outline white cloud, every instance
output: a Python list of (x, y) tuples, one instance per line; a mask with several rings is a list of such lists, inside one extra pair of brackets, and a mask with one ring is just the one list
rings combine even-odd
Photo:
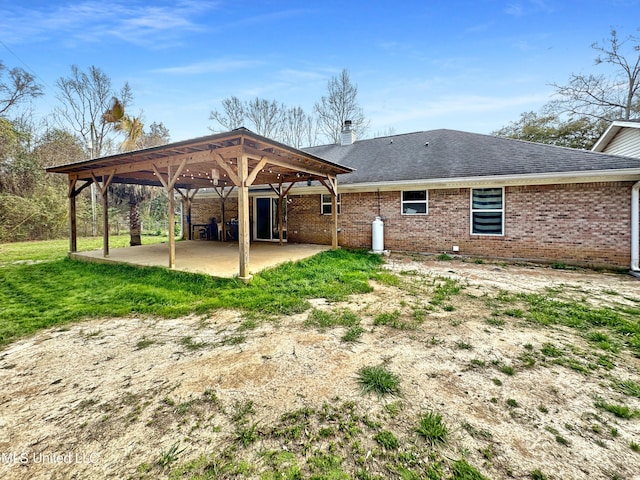
[(199, 23), (202, 13), (217, 9), (217, 3), (203, 0), (191, 0), (162, 5), (137, 5), (131, 2), (116, 1), (108, 2), (88, 0), (80, 2), (52, 3), (45, 7), (33, 8), (16, 6), (3, 12), (3, 18), (0, 22), (0, 27), (9, 43), (28, 43), (49, 39), (60, 36), (68, 45), (78, 41), (87, 42), (103, 42), (112, 38), (117, 38), (125, 42), (160, 47), (167, 43), (175, 45), (176, 39), (186, 32), (203, 30), (206, 26)]
[(177, 75), (198, 75), (208, 73), (218, 73), (246, 69), (261, 66), (264, 62), (257, 60), (252, 60), (228, 58), (220, 58), (211, 60), (199, 62), (181, 66), (169, 67), (153, 70), (152, 73), (170, 74)]

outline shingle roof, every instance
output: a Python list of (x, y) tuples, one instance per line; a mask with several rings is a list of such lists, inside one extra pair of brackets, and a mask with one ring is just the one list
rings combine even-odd
[(346, 184), (395, 181), (447, 179), (492, 176), (601, 171), (640, 168), (640, 159), (592, 152), (466, 132), (444, 129), (439, 129), (357, 141), (351, 145), (328, 145), (305, 148), (304, 151), (336, 163), (346, 165), (356, 169), (353, 173), (340, 175), (340, 184)]

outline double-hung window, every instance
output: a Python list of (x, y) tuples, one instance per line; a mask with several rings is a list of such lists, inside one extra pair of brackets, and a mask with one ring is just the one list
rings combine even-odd
[(499, 236), (504, 235), (504, 189), (500, 187), (496, 188), (473, 188), (471, 194), (471, 234), (478, 235), (492, 235)]
[(404, 215), (426, 215), (428, 212), (428, 194), (427, 190), (416, 190), (412, 191), (401, 191), (401, 213)]
[[(324, 215), (330, 215), (332, 212), (332, 194), (321, 194), (321, 213)], [(342, 194), (338, 193), (337, 198), (337, 213), (341, 215), (341, 195)]]

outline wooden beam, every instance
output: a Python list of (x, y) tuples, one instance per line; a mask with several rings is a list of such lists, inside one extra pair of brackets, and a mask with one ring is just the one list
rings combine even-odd
[(171, 165), (168, 166), (167, 175), (169, 181), (169, 185), (168, 189), (173, 189), (179, 177), (179, 176), (185, 168), (186, 166), (187, 161), (185, 158), (180, 164), (174, 174), (175, 175), (171, 175)]
[[(92, 170), (90, 173), (90, 175), (94, 182), (97, 186), (101, 194), (105, 195), (104, 194), (108, 189), (115, 175), (115, 169), (112, 169), (108, 175), (96, 175)], [(101, 176), (101, 181), (99, 182), (96, 177)], [(107, 177), (105, 181), (105, 176)]]
[[(219, 166), (228, 174), (230, 179), (232, 180), (235, 185), (240, 186), (242, 182), (239, 171), (236, 173), (230, 165), (225, 162), (224, 158), (220, 154), (216, 153), (214, 156), (214, 159)], [(238, 157), (238, 162), (240, 161)]]
[(89, 181), (85, 181), (85, 183), (79, 187), (78, 188), (76, 184), (76, 187), (72, 193), (75, 197), (76, 196), (89, 186), (93, 184), (93, 181), (91, 180), (87, 180)]
[(294, 181), (290, 183), (283, 193), (283, 197), (287, 195), (294, 185), (295, 185), (296, 181)]
[(152, 164), (152, 166), (153, 170), (156, 175), (156, 176), (162, 184), (166, 191), (170, 190), (169, 189), (168, 181), (164, 179), (163, 175), (160, 172), (158, 168), (155, 164)]
[[(209, 150), (205, 151), (190, 153), (186, 153), (178, 155), (161, 158), (150, 159), (142, 161), (127, 162), (116, 166), (102, 167), (91, 169), (97, 177), (113, 171), (118, 175), (147, 170), (151, 170), (154, 164), (159, 168), (164, 168), (170, 165), (176, 165), (186, 160), (186, 165), (211, 161), (213, 158), (213, 152)], [(81, 178), (85, 172), (80, 171), (73, 173)]]
[(220, 191), (219, 191), (217, 186), (213, 187), (215, 192), (219, 195), (221, 199), (226, 200), (235, 187), (235, 185), (231, 185), (229, 191), (225, 193), (224, 190), (225, 186), (220, 187)]
[(249, 257), (250, 239), (249, 234), (250, 230), (249, 225), (249, 201), (247, 180), (248, 174), (248, 159), (244, 154), (238, 158), (238, 173), (241, 181), (238, 187), (238, 233), (239, 255), (239, 279), (248, 283), (252, 276), (249, 273)]
[[(264, 157), (268, 158), (268, 164), (298, 171), (321, 177), (326, 177), (331, 174), (326, 171), (309, 165), (311, 161), (306, 159), (303, 157), (295, 157), (289, 158), (275, 154), (262, 150), (258, 150), (245, 145), (243, 148), (245, 153), (250, 157), (258, 159)], [(351, 171), (338, 167), (334, 167), (340, 171), (334, 173), (348, 173)]]
[(262, 157), (254, 168), (249, 175), (247, 179), (247, 186), (251, 186), (255, 180), (258, 174), (267, 163), (268, 161), (266, 157)]

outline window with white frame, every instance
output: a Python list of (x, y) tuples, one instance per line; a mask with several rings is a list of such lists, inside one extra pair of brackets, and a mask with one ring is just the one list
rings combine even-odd
[(471, 198), (471, 234), (478, 235), (493, 235), (500, 236), (504, 234), (504, 189), (500, 187), (496, 188), (480, 188), (472, 189)]
[[(324, 215), (330, 215), (332, 212), (332, 194), (321, 194), (321, 213)], [(337, 195), (337, 213), (341, 215), (341, 195), (339, 192)]]
[(427, 190), (416, 190), (412, 191), (401, 191), (401, 213), (404, 215), (426, 215), (428, 212), (428, 194)]

